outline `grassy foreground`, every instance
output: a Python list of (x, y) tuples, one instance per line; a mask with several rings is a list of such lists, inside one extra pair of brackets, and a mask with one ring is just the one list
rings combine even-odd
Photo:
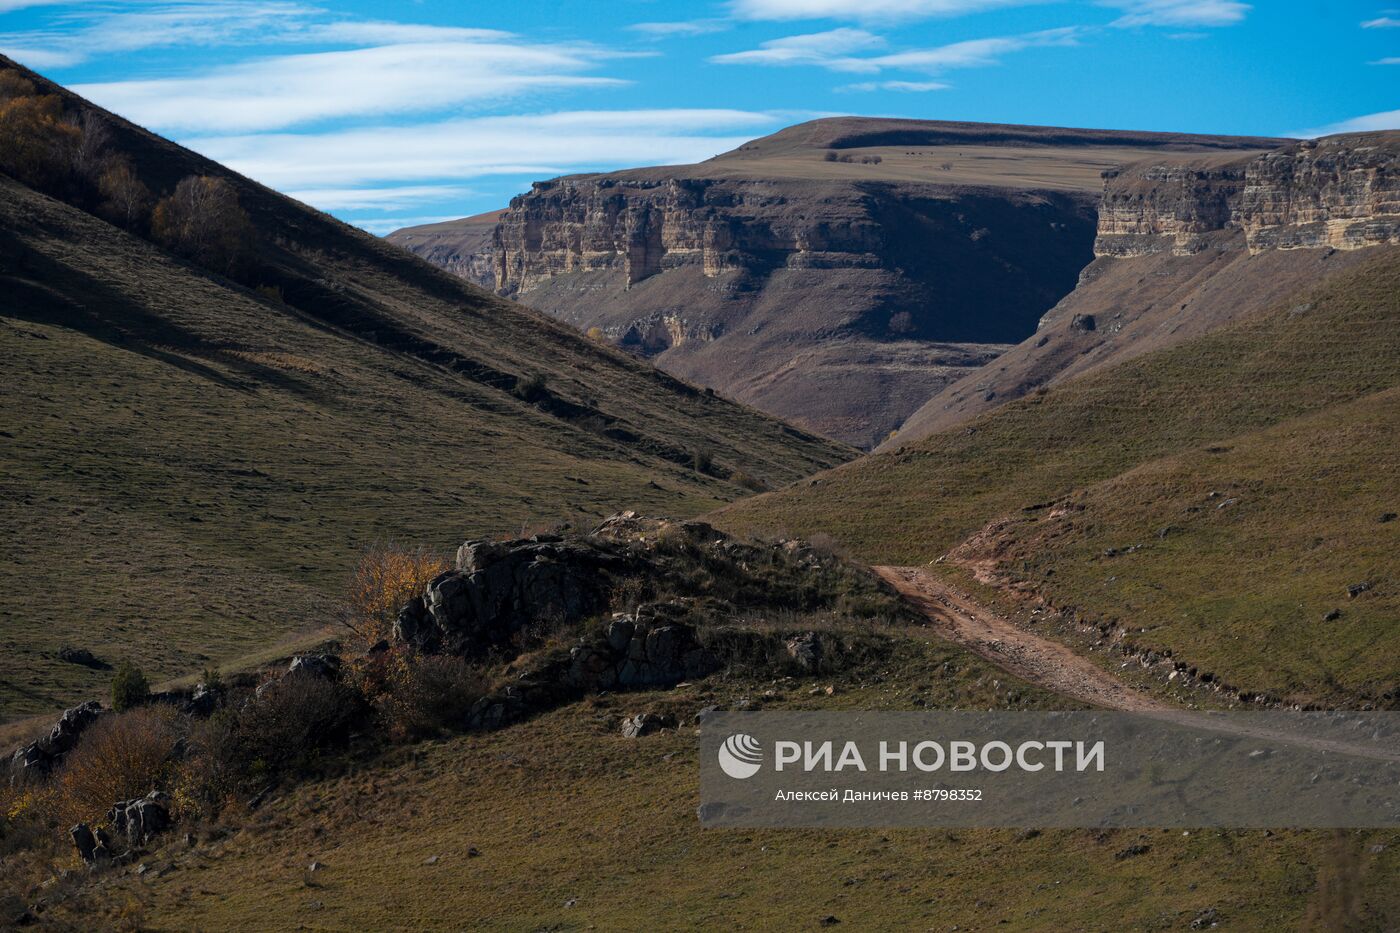
[[(816, 929), (831, 915), (853, 929), (1183, 929), (1209, 909), (1230, 929), (1386, 929), (1400, 907), (1394, 886), (1397, 847), (1372, 852), (1381, 835), (1207, 831), (751, 831), (701, 830), (695, 816), (697, 762), (689, 727), (634, 741), (616, 735), (618, 716), (644, 708), (689, 713), (713, 702), (777, 691), (765, 708), (907, 708), (916, 693), (936, 705), (1044, 707), (1059, 703), (944, 645), (913, 645), (898, 661), (899, 679), (841, 685), (835, 697), (808, 697), (809, 683), (735, 683), (612, 697), (574, 705), (494, 735), (466, 737), (405, 751), (397, 760), (302, 787), (252, 813), (232, 836), (188, 850), (178, 843), (146, 860), (151, 872), (111, 878), (102, 894), (151, 929), (312, 929), (465, 928), (503, 930), (662, 929)], [(1120, 854), (1139, 844), (1148, 848), (1138, 856)]]

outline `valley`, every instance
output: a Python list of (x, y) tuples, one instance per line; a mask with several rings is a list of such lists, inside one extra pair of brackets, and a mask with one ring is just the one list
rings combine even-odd
[(1102, 173), (1151, 156), (1176, 164), (1204, 158), (1222, 162), (1284, 144), (1285, 140), (832, 117), (792, 127), (696, 165), (639, 169), (539, 182), (504, 211), (487, 239), (488, 216), (395, 232), (387, 238), (450, 270), (648, 359), (663, 369), (827, 436), (862, 447), (876, 446), (941, 389), (981, 367), (1035, 330), (1038, 319), (1073, 289), (1081, 269), (1090, 262)]

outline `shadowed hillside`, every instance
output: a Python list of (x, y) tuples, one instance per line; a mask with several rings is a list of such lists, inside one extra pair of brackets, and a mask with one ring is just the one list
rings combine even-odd
[(334, 600), (356, 552), (374, 540), (414, 535), (415, 542), (446, 549), (472, 533), (517, 531), (538, 521), (638, 507), (683, 514), (705, 510), (764, 484), (777, 485), (848, 458), (846, 450), (699, 390), (454, 278), (386, 243), (320, 214), (109, 114), (2, 60), (6, 86), (21, 88), (9, 116), (30, 99), (55, 139), (97, 139), (109, 169), (128, 171), (156, 201), (190, 177), (216, 179), (231, 189), (248, 222), (233, 260), (212, 271), (205, 253), (158, 246), (160, 215), (147, 204), (126, 230), (84, 208), (110, 213), (78, 176), (43, 180), (56, 198), (0, 174), (0, 343), (6, 359), (0, 433), (0, 505), (7, 533), (0, 558), (0, 629), (12, 647), (0, 665), (0, 717), (11, 717), (105, 689), (109, 672), (58, 659), (62, 647), (87, 649), (108, 665), (128, 656), (157, 676), (187, 673), (336, 621)]

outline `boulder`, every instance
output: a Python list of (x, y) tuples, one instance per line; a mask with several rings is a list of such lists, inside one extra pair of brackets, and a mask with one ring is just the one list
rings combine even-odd
[(124, 841), (129, 849), (135, 849), (146, 844), (150, 839), (169, 828), (173, 823), (168, 796), (158, 791), (153, 791), (145, 797), (119, 802), (112, 807), (107, 816), (107, 823), (120, 840)]
[(63, 647), (58, 651), (57, 656), (59, 660), (97, 670), (111, 670), (111, 665), (96, 657), (89, 649), (69, 647)]
[(332, 655), (306, 655), (293, 657), (286, 672), (288, 676), (298, 674), (302, 674), (332, 681), (338, 677), (341, 663), (339, 657)]
[(805, 673), (816, 673), (820, 668), (823, 655), (823, 646), (820, 636), (814, 632), (808, 632), (786, 641), (785, 646), (788, 655)]
[(510, 542), (469, 541), (459, 549), (456, 569), (441, 574), (429, 583), (423, 595), (410, 600), (401, 610), (394, 628), (394, 639), (424, 652), (445, 652), (475, 659), (511, 646), (522, 631), (540, 626), (554, 627), (572, 625), (604, 608), (615, 576), (637, 566), (622, 546), (593, 537), (567, 541), (544, 535)]
[(673, 717), (644, 712), (625, 718), (622, 724), (621, 732), (624, 737), (633, 738), (639, 738), (675, 726), (675, 721)]
[(205, 683), (199, 682), (195, 687), (188, 700), (183, 704), (182, 709), (186, 714), (200, 718), (206, 718), (211, 715), (219, 705), (222, 691)]

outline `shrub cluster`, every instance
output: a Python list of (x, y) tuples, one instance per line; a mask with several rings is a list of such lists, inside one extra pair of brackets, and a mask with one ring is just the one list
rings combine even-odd
[(97, 215), (138, 235), (146, 236), (211, 271), (237, 276), (251, 256), (252, 226), (229, 182), (213, 176), (190, 176), (179, 182), (173, 192), (158, 200), (126, 157), (111, 147), (112, 130), (105, 118), (91, 110), (67, 113), (60, 95), (39, 93), (33, 82), (13, 70), (0, 70), (0, 170), (35, 189)]

